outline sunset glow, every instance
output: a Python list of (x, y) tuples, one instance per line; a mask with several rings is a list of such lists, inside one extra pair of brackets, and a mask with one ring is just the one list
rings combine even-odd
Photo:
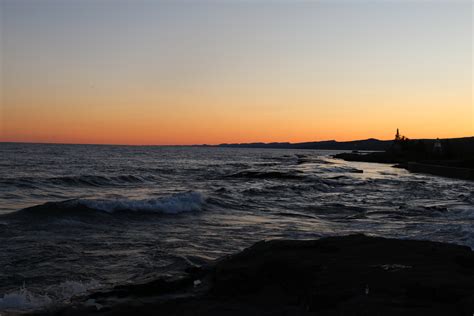
[(316, 1), (312, 2), (260, 1), (252, 2), (228, 1), (219, 2), (163, 1), (21, 1), (1, 0), (1, 96), (0, 141), (120, 144), (214, 144), (228, 142), (347, 140), (370, 138), (391, 139), (397, 127), (410, 138), (462, 137), (474, 135), (472, 64), (472, 1), (402, 1), (398, 2), (356, 1)]

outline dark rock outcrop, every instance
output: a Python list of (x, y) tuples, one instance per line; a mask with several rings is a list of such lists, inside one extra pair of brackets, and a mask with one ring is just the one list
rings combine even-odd
[(77, 315), (92, 314), (115, 315), (360, 315), (471, 315), (474, 311), (474, 252), (468, 247), (425, 241), (403, 240), (369, 237), (362, 235), (343, 236), (304, 241), (280, 240), (260, 242), (238, 254), (222, 259), (210, 266), (191, 270), (189, 276), (172, 281), (158, 280), (142, 284), (118, 287), (109, 292), (93, 294), (71, 306), (48, 313), (56, 315)]
[(389, 152), (374, 152), (372, 153), (342, 153), (332, 156), (335, 158), (348, 161), (397, 164), (394, 167), (403, 168), (415, 173), (422, 173), (446, 177), (465, 180), (474, 180), (474, 162), (467, 159), (458, 161), (448, 160), (433, 160), (411, 161), (400, 157)]

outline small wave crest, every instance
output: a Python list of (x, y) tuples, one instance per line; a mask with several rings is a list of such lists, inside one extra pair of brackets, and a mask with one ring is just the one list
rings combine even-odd
[(347, 166), (328, 166), (330, 167), (321, 168), (321, 171), (325, 172), (334, 173), (344, 173), (342, 174), (351, 173), (363, 173), (363, 170)]
[(47, 179), (47, 181), (57, 185), (88, 186), (95, 186), (116, 185), (132, 183), (141, 183), (146, 182), (146, 179), (135, 175), (106, 176), (94, 175), (84, 175), (80, 176), (69, 176), (59, 177)]
[(86, 211), (99, 211), (109, 213), (124, 211), (137, 212), (146, 212), (172, 214), (187, 212), (201, 211), (205, 200), (204, 196), (198, 192), (184, 192), (161, 198), (156, 198), (136, 200), (130, 199), (76, 199), (58, 202), (50, 202), (40, 205), (24, 209), (21, 212), (30, 214), (43, 213), (62, 213), (70, 211), (77, 211), (81, 212)]
[(19, 311), (36, 310), (48, 307), (58, 303), (67, 303), (72, 298), (79, 295), (83, 295), (92, 290), (95, 290), (101, 287), (101, 284), (95, 280), (85, 281), (72, 281), (68, 280), (59, 284), (51, 286), (42, 293), (37, 293), (29, 289), (24, 285), (17, 290), (7, 293), (0, 297), (0, 311)]
[(30, 291), (23, 286), (19, 290), (10, 292), (0, 297), (0, 311), (13, 310), (19, 311), (20, 310), (25, 310), (42, 308), (51, 304), (53, 300), (46, 294), (42, 295), (35, 294)]
[(244, 171), (241, 171), (227, 176), (227, 177), (234, 178), (260, 179), (283, 180), (291, 180), (302, 179), (304, 176), (298, 171), (293, 172), (271, 171), (261, 171), (248, 170)]
[(98, 175), (61, 176), (57, 177), (37, 178), (27, 177), (21, 178), (3, 179), (0, 183), (11, 186), (14, 186), (22, 188), (32, 188), (41, 187), (45, 185), (79, 187), (92, 187), (113, 186), (117, 186), (131, 184), (136, 184), (157, 181), (153, 176), (145, 177), (129, 174), (131, 175), (108, 176)]
[(458, 204), (460, 205), (455, 205), (448, 208), (450, 215), (459, 218), (459, 219), (470, 220), (474, 219), (474, 206), (472, 205), (466, 205)]

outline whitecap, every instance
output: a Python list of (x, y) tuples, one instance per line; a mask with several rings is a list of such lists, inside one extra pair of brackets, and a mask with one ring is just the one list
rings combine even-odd
[(3, 297), (0, 297), (0, 311), (11, 310), (11, 311), (18, 310), (25, 310), (36, 309), (44, 307), (51, 304), (53, 300), (47, 295), (38, 295), (31, 292), (23, 285), (19, 290), (8, 293), (3, 295)]
[(7, 293), (0, 297), (0, 311), (23, 311), (44, 309), (60, 303), (68, 303), (73, 297), (86, 294), (92, 290), (96, 290), (102, 286), (97, 280), (81, 281), (73, 281), (67, 280), (63, 282), (49, 287), (41, 294), (31, 291), (24, 285), (18, 290)]
[(113, 199), (75, 199), (58, 202), (49, 202), (21, 210), (18, 214), (39, 215), (62, 215), (83, 213), (93, 211), (111, 213), (123, 211), (136, 212), (144, 212), (170, 214), (176, 214), (186, 212), (193, 212), (202, 210), (205, 200), (204, 195), (198, 192), (191, 191), (158, 198), (138, 199), (119, 198)]
[(118, 211), (133, 211), (156, 212), (170, 214), (175, 214), (185, 212), (201, 211), (205, 198), (201, 193), (195, 192), (187, 192), (173, 195), (168, 197), (136, 200), (126, 199), (102, 200), (82, 199), (67, 201), (70, 207), (79, 206), (84, 206), (91, 209), (112, 213)]

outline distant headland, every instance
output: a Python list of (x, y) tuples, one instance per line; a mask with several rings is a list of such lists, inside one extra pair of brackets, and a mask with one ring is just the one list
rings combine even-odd
[(334, 140), (296, 143), (283, 142), (263, 143), (241, 143), (213, 145), (200, 145), (207, 147), (242, 148), (298, 149), (329, 150), (340, 150), (347, 152), (334, 155), (334, 157), (350, 161), (385, 163), (391, 163), (414, 172), (428, 173), (442, 176), (463, 179), (474, 180), (474, 136), (458, 138), (434, 139), (410, 139), (400, 134), (397, 128), (394, 140), (380, 140), (372, 138), (364, 140), (359, 140), (339, 142)]
[[(301, 142), (297, 143), (283, 142), (274, 142), (266, 143), (262, 142), (244, 143), (224, 143), (217, 145), (198, 145), (196, 146), (209, 147), (242, 148), (262, 148), (285, 149), (308, 149), (331, 150), (354, 150), (377, 151), (382, 151), (389, 150), (397, 140), (381, 140), (373, 138), (363, 140), (345, 141), (329, 140), (325, 141)], [(474, 148), (474, 136), (471, 137), (439, 139), (412, 139), (404, 138), (403, 141), (421, 143), (431, 147), (436, 141), (440, 141), (444, 143), (449, 143), (459, 147)], [(403, 136), (399, 136), (401, 141)]]
[(425, 173), (454, 178), (470, 180), (474, 180), (474, 137), (457, 138), (447, 139), (423, 139), (413, 140), (401, 135), (397, 128), (394, 140), (389, 142), (387, 147), (382, 151), (366, 153), (355, 150), (350, 153), (341, 153), (333, 157), (351, 161), (372, 162), (397, 164), (397, 166), (415, 172)]

